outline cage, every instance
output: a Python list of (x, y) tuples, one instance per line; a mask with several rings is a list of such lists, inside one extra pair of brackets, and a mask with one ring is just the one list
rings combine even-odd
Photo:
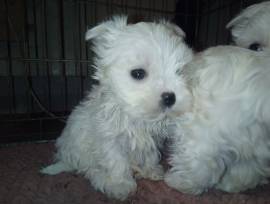
[(86, 29), (115, 14), (128, 14), (131, 18), (145, 20), (160, 18), (165, 18), (174, 22), (182, 28), (187, 34), (187, 42), (194, 50), (201, 50), (207, 47), (219, 44), (228, 44), (230, 40), (229, 32), (224, 28), (227, 22), (244, 7), (260, 1), (252, 0), (242, 0), (238, 1), (230, 0), (138, 0), (131, 1), (124, 0), (1, 0), (0, 17), (1, 28), (0, 33), (0, 126), (1, 132), (0, 143), (8, 143), (26, 141), (41, 141), (57, 138), (65, 124), (65, 120), (72, 109), (84, 95), (85, 91), (90, 91), (91, 85), (98, 83), (91, 78), (93, 71), (91, 64), (92, 55), (84, 38)]

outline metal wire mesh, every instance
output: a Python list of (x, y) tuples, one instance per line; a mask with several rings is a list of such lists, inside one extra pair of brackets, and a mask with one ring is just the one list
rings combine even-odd
[(225, 24), (242, 8), (259, 1), (206, 0), (89, 0), (0, 0), (1, 4), (0, 13), (0, 21), (1, 25), (0, 36), (0, 125), (2, 132), (0, 138), (0, 143), (33, 140), (44, 140), (55, 138), (60, 132), (64, 125), (62, 121), (83, 96), (86, 91), (90, 90), (91, 85), (97, 82), (90, 78), (94, 71), (91, 67), (92, 55), (84, 39), (86, 29), (115, 14), (128, 14), (131, 18), (145, 20), (160, 18), (165, 18), (173, 21), (184, 29), (187, 34), (187, 42), (195, 49), (200, 50), (216, 44), (227, 44), (229, 40), (229, 33), (225, 29)]

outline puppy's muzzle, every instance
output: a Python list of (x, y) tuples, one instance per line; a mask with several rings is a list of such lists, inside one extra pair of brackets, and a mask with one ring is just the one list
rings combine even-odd
[(169, 108), (173, 105), (175, 104), (176, 98), (175, 94), (172, 92), (165, 92), (161, 94), (161, 99), (162, 97), (161, 102), (162, 106), (165, 107)]

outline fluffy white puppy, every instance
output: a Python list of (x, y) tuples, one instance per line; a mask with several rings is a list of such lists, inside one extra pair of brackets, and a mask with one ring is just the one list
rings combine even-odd
[(83, 102), (77, 106), (70, 116), (66, 126), (56, 144), (57, 150), (56, 163), (42, 170), (43, 173), (54, 174), (64, 171), (76, 171), (89, 179), (94, 187), (111, 197), (119, 199), (125, 199), (129, 193), (134, 192), (136, 187), (134, 176), (148, 178), (155, 180), (163, 178), (163, 168), (159, 163), (160, 157), (159, 148), (162, 144), (167, 134), (166, 130), (171, 117), (175, 117), (190, 104), (188, 92), (178, 92), (178, 90), (186, 90), (177, 73), (192, 57), (192, 51), (185, 44), (183, 40), (184, 34), (182, 30), (174, 25), (164, 21), (157, 23), (147, 23), (127, 24), (127, 18), (117, 16), (87, 31), (86, 40), (93, 40), (93, 50), (97, 56), (94, 61), (96, 72), (95, 76), (99, 81), (99, 85), (94, 87)]
[(199, 194), (212, 187), (229, 192), (239, 192), (266, 183), (267, 178), (270, 174), (270, 89), (270, 59), (261, 53), (248, 50), (240, 47), (224, 46), (219, 47), (211, 48), (200, 54), (180, 72), (181, 79), (187, 84), (186, 89), (179, 90), (179, 93), (186, 93), (188, 90), (192, 96), (192, 108), (185, 111), (187, 112), (179, 118), (175, 128), (171, 150), (171, 157), (169, 161), (171, 168), (165, 176), (165, 180), (168, 185), (182, 192), (195, 194)]
[(270, 1), (266, 1), (261, 3), (250, 6), (244, 10), (237, 16), (227, 24), (227, 28), (231, 29), (232, 36), (235, 43), (239, 46), (251, 49), (252, 50), (259, 51), (266, 50), (270, 53)]

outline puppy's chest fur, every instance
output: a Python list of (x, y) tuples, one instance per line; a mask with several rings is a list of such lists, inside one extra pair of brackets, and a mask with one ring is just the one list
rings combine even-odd
[(111, 132), (110, 136), (112, 137), (111, 139), (115, 140), (115, 144), (119, 146), (121, 152), (125, 155), (127, 155), (131, 163), (135, 163), (140, 166), (140, 165), (144, 165), (145, 159), (147, 157), (151, 154), (156, 154), (159, 148), (161, 148), (164, 141), (167, 136), (168, 119), (166, 118), (151, 121), (139, 118), (135, 118), (127, 113), (118, 102), (113, 100), (113, 97), (109, 97), (110, 100), (102, 100), (105, 104), (100, 103), (102, 111), (98, 114), (103, 118), (106, 118), (107, 127), (111, 130), (105, 130), (106, 132), (110, 131)]
[(145, 158), (152, 154), (156, 154), (162, 146), (164, 141), (167, 136), (166, 130), (167, 128), (167, 121), (166, 119), (159, 121), (150, 121), (152, 122), (132, 118), (128, 115), (119, 113), (118, 116), (122, 118), (118, 120), (121, 124), (116, 125), (120, 133), (116, 136), (116, 140), (124, 154), (127, 155), (131, 163), (134, 163), (140, 166), (143, 166), (145, 162)]

